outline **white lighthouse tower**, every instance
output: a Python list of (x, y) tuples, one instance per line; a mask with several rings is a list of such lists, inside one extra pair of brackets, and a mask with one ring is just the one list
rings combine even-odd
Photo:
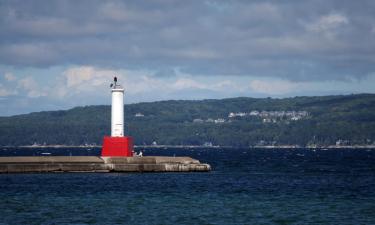
[(114, 157), (118, 156), (123, 157), (129, 157), (133, 156), (133, 141), (132, 137), (125, 136), (124, 131), (124, 89), (121, 85), (117, 84), (117, 77), (114, 77), (114, 82), (111, 86), (112, 99), (111, 112), (111, 136), (106, 136), (103, 138), (102, 157)]
[(114, 137), (123, 137), (124, 135), (124, 90), (121, 85), (117, 85), (117, 79), (115, 76), (114, 81), (114, 83), (112, 87), (112, 95), (111, 116), (111, 136)]

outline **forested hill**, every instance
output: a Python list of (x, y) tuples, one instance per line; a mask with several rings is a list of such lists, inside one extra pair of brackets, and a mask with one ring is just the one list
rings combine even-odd
[[(154, 142), (160, 145), (209, 145), (234, 146), (275, 145), (354, 145), (375, 144), (375, 94), (360, 94), (358, 95), (311, 97), (299, 97), (279, 99), (265, 98), (236, 98), (217, 100), (183, 101), (165, 101), (125, 105), (125, 127), (127, 135), (133, 136), (137, 145), (149, 145)], [(14, 146), (38, 144), (51, 145), (59, 144), (68, 145), (101, 144), (103, 136), (110, 134), (110, 106), (85, 106), (62, 111), (53, 111), (33, 113), (8, 117), (0, 117), (0, 146)]]

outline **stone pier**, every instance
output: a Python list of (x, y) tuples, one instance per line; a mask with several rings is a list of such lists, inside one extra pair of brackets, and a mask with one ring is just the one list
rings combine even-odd
[(200, 163), (198, 160), (187, 157), (172, 157), (156, 156), (134, 157), (108, 157), (86, 156), (31, 156), (29, 157), (0, 157), (0, 173), (31, 173), (54, 172), (207, 172), (211, 170), (211, 168), (209, 164)]

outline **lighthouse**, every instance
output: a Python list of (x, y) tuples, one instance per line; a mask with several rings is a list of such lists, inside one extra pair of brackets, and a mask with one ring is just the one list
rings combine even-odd
[(110, 85), (113, 87), (111, 91), (112, 93), (111, 115), (111, 136), (114, 137), (123, 137), (124, 135), (124, 90), (121, 85), (117, 85), (117, 77), (115, 77), (114, 80), (114, 84)]
[(133, 141), (132, 137), (125, 136), (124, 131), (124, 89), (117, 81), (117, 77), (114, 77), (114, 81), (111, 85), (112, 102), (111, 107), (111, 136), (105, 136), (103, 140), (102, 155), (104, 157), (114, 157), (116, 156), (129, 157), (133, 156)]

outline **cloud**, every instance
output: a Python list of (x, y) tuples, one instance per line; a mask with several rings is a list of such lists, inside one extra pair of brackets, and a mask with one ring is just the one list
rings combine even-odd
[(0, 83), (0, 97), (5, 97), (17, 94), (16, 90), (12, 90), (8, 88), (4, 87), (4, 85)]
[(134, 1), (69, 1), (50, 1), (41, 3), (37, 1), (20, 2), (16, 1), (3, 1), (0, 7), (0, 34), (2, 38), (0, 42), (0, 66), (43, 68), (74, 65), (81, 66), (89, 65), (101, 68), (112, 68), (116, 70), (131, 70), (166, 71), (180, 68), (184, 72), (193, 75), (225, 76), (229, 75), (275, 77), (280, 79), (306, 81), (329, 80), (340, 80), (346, 77), (362, 79), (375, 71), (374, 57), (375, 51), (375, 44), (369, 36), (373, 36), (373, 27), (375, 16), (371, 10), (374, 6), (372, 1), (366, 0), (360, 4), (345, 0), (321, 0), (304, 2), (286, 1), (207, 1)]
[(250, 87), (254, 92), (270, 95), (283, 95), (292, 92), (294, 92), (297, 87), (300, 86), (296, 83), (293, 83), (288, 81), (278, 80), (279, 81), (271, 80), (273, 81), (259, 80), (254, 80), (250, 82)]
[(11, 73), (8, 72), (4, 74), (4, 78), (9, 82), (9, 81), (13, 81), (17, 78)]
[(83, 83), (83, 82), (88, 81), (93, 77), (96, 72), (93, 67), (85, 66), (83, 67), (79, 67), (71, 68), (65, 71), (64, 73), (65, 79), (66, 77), (67, 87), (69, 87), (76, 86)]
[(26, 92), (28, 97), (33, 98), (41, 97), (43, 96), (47, 96), (47, 94), (38, 84), (31, 76), (20, 79), (17, 83), (18, 83), (17, 89)]
[(331, 14), (321, 16), (318, 20), (306, 25), (306, 29), (309, 31), (316, 33), (322, 33), (326, 36), (324, 37), (331, 39), (335, 39), (335, 36), (339, 33), (339, 29), (344, 27), (344, 26), (349, 24), (349, 19), (345, 16), (341, 14), (337, 13), (329, 13)]
[(55, 89), (56, 91), (55, 95), (61, 98), (68, 96), (73, 96), (83, 94), (92, 94), (97, 91), (104, 90), (104, 88), (108, 88), (114, 76), (121, 76), (118, 71), (107, 69), (103, 69), (97, 68), (90, 66), (76, 66), (68, 68), (59, 75), (60, 77)]
[[(76, 66), (67, 69), (62, 72), (60, 81), (58, 86), (66, 90), (64, 94), (71, 94), (80, 92), (97, 90), (97, 88), (107, 88), (115, 75), (117, 76), (119, 81), (125, 88), (128, 93), (135, 94), (156, 91), (160, 91), (169, 92), (187, 89), (217, 89), (230, 84), (230, 81), (221, 81), (218, 83), (207, 84), (198, 81), (192, 76), (187, 74), (183, 74), (177, 70), (160, 71), (167, 74), (160, 77), (154, 74), (159, 74), (160, 70), (155, 72), (139, 70), (126, 70), (106, 69), (90, 66)], [(168, 77), (167, 73), (173, 75)]]
[[(375, 28), (374, 0), (364, 0), (359, 4), (351, 0), (277, 1), (219, 1), (215, 0), (199, 1), (160, 0), (116, 1), (85, 0), (81, 1), (43, 1), (35, 0), (25, 1), (3, 0), (0, 5), (0, 74), (2, 105), (20, 101), (26, 107), (42, 109), (89, 104), (108, 104), (109, 85), (115, 75), (125, 87), (127, 102), (151, 101), (165, 99), (183, 99), (220, 98), (238, 96), (291, 96), (309, 91), (314, 94), (327, 93), (337, 93), (333, 86), (338, 86), (339, 93), (349, 93), (360, 90), (373, 93), (375, 89), (366, 82), (375, 75), (375, 44), (373, 40)], [(45, 108), (36, 106), (42, 102)]]
[(348, 18), (343, 15), (336, 13), (331, 13), (331, 14), (323, 16), (322, 16), (315, 22), (306, 26), (310, 30), (318, 32), (336, 29), (337, 28), (341, 26), (349, 23), (349, 22)]
[[(120, 84), (124, 86), (126, 95), (136, 98), (146, 95), (151, 95), (156, 98), (159, 96), (172, 96), (178, 92), (195, 91), (221, 92), (224, 88), (226, 93), (230, 90), (245, 90), (246, 86), (235, 83), (234, 81), (222, 79), (210, 79), (208, 80), (203, 77), (191, 76), (192, 75), (182, 73), (178, 70), (173, 70), (174, 76), (165, 76), (157, 77), (153, 72), (141, 70), (124, 70), (106, 69), (90, 66), (76, 66), (64, 70), (60, 75), (57, 84), (51, 90), (50, 96), (55, 96), (59, 98), (65, 98), (75, 96), (83, 95), (82, 97), (87, 95), (96, 96), (104, 96), (109, 89), (109, 85), (116, 75)], [(154, 96), (156, 92), (158, 96)]]
[(187, 78), (180, 78), (174, 82), (171, 86), (172, 88), (177, 90), (186, 89), (207, 89), (207, 86), (202, 84), (201, 83), (191, 79)]
[(109, 85), (112, 81), (114, 75), (118, 76), (119, 83), (125, 87), (125, 104), (147, 101), (152, 101), (176, 99), (194, 99), (223, 98), (244, 96), (257, 97), (281, 97), (303, 95), (346, 94), (351, 93), (374, 92), (375, 74), (371, 75), (371, 79), (348, 81), (293, 82), (285, 79), (241, 76), (216, 76), (194, 75), (184, 73), (175, 67), (173, 76), (156, 76), (157, 71), (139, 70), (130, 70), (107, 68), (86, 65), (84, 66), (73, 66), (65, 68), (52, 68), (46, 72), (44, 69), (12, 71), (15, 80), (9, 82), (4, 78), (5, 84), (0, 83), (0, 115), (10, 115), (34, 111), (64, 109), (85, 105), (110, 105), (110, 89)]

